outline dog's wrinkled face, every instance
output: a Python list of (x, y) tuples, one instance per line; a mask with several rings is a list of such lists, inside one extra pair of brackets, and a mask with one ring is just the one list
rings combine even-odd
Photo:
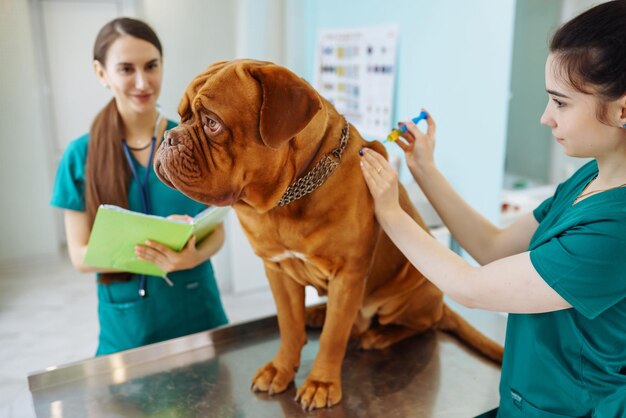
[(269, 63), (245, 60), (215, 63), (191, 82), (179, 106), (181, 121), (179, 126), (167, 132), (155, 158), (154, 168), (159, 178), (166, 184), (179, 190), (193, 199), (207, 204), (225, 206), (241, 200), (256, 206), (273, 205), (276, 199), (276, 181), (290, 163), (290, 148), (286, 144), (305, 127), (321, 107), (320, 98), (308, 85), (288, 70)]

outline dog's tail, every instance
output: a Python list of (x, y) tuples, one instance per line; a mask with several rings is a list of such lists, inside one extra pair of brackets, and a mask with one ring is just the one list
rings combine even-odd
[(484, 335), (467, 322), (464, 318), (444, 304), (444, 311), (442, 319), (437, 325), (437, 329), (448, 332), (455, 335), (461, 340), (474, 349), (486, 357), (498, 363), (502, 364), (503, 351), (503, 347), (490, 339)]

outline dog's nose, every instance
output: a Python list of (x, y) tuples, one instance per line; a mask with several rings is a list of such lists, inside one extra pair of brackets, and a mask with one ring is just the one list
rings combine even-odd
[(164, 133), (164, 146), (166, 147), (173, 146), (177, 145), (180, 142), (178, 138), (174, 132), (171, 131), (173, 130), (169, 130)]

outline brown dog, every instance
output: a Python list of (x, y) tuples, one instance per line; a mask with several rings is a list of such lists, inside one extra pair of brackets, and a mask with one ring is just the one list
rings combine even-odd
[[(296, 393), (303, 408), (311, 409), (334, 405), (341, 400), (341, 366), (352, 327), (363, 348), (382, 348), (415, 334), (434, 328), (449, 331), (491, 359), (501, 360), (502, 348), (472, 328), (444, 304), (441, 292), (414, 268), (381, 230), (374, 216), (373, 202), (359, 168), (359, 150), (366, 146), (386, 156), (385, 148), (378, 142), (366, 142), (331, 105), (303, 80), (286, 69), (267, 62), (240, 60), (214, 64), (191, 82), (179, 107), (181, 126), (168, 131), (155, 160), (155, 170), (161, 180), (192, 198), (210, 205), (232, 205), (255, 251), (263, 260), (276, 304), (281, 337), (279, 349), (274, 359), (259, 369), (253, 379), (253, 389), (273, 393), (283, 392), (293, 380), (300, 362), (301, 349), (306, 342), (304, 286), (311, 285), (328, 298), (318, 354), (308, 377)], [(426, 228), (401, 186), (401, 205), (422, 227)]]

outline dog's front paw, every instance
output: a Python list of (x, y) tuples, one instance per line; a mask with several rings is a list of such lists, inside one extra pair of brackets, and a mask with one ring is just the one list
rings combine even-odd
[(298, 388), (297, 395), (295, 400), (301, 404), (303, 410), (307, 411), (326, 407), (330, 407), (340, 402), (342, 395), (341, 386), (340, 382), (325, 382), (308, 378), (303, 385)]
[(252, 384), (251, 389), (255, 392), (259, 391), (266, 392), (270, 395), (282, 392), (286, 389), (291, 381), (293, 381), (295, 374), (295, 370), (288, 371), (290, 370), (276, 366), (272, 360), (258, 369), (252, 380)]

